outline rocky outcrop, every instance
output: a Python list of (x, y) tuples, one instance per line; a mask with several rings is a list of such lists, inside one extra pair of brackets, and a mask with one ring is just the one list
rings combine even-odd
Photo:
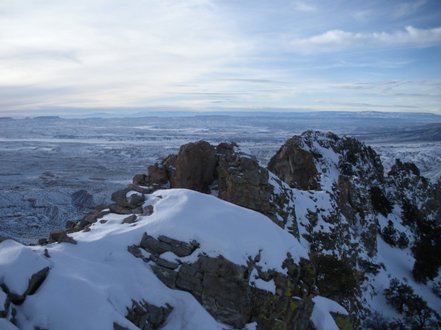
[[(159, 329), (163, 326), (172, 310), (173, 310), (172, 306), (168, 305), (158, 307), (143, 300), (139, 302), (135, 301), (132, 302), (132, 307), (128, 309), (128, 313), (126, 318), (142, 330)], [(113, 329), (116, 329), (115, 325)]]
[(268, 164), (268, 169), (274, 173), (291, 187), (306, 190), (321, 190), (319, 174), (316, 168), (314, 160), (314, 155), (308, 150), (306, 150), (301, 137), (295, 136), (287, 141), (271, 159)]
[(215, 150), (215, 148), (205, 141), (197, 141), (199, 142), (186, 144), (181, 147), (177, 155), (172, 155), (168, 157), (160, 164), (156, 164), (148, 168), (148, 175), (136, 175), (133, 181), (136, 184), (148, 185), (154, 187), (160, 187), (165, 185), (169, 182), (171, 187), (176, 188), (185, 188), (203, 192), (209, 192), (209, 185), (214, 179), (217, 160)]
[(274, 212), (273, 208), (270, 203), (270, 197), (273, 192), (272, 187), (268, 184), (269, 176), (268, 171), (260, 166), (255, 158), (235, 152), (233, 144), (221, 143), (216, 149), (218, 156), (217, 174), (218, 180), (218, 197), (222, 199), (233, 203), (259, 212), (268, 215)]
[(56, 231), (50, 233), (48, 243), (53, 243), (55, 242), (60, 243), (64, 243), (77, 244), (77, 242), (72, 237), (68, 236), (66, 232), (64, 231)]
[[(297, 237), (299, 236), (293, 203), (293, 196), (288, 186), (270, 173), (267, 169), (259, 165), (255, 157), (240, 152), (235, 143), (222, 143), (215, 147), (202, 140), (198, 142), (187, 144), (181, 147), (177, 155), (171, 155), (167, 157), (160, 163), (148, 167), (148, 174), (136, 174), (133, 179), (133, 184), (147, 187), (142, 189), (153, 190), (163, 188), (185, 188), (216, 195), (222, 199), (240, 206), (254, 210), (267, 216), (280, 226), (288, 230)], [(111, 206), (112, 212), (125, 212), (125, 210)]]
[[(212, 257), (197, 252), (200, 243), (194, 242), (184, 242), (165, 236), (153, 237), (145, 233), (139, 245), (129, 247), (129, 251), (136, 257), (141, 259), (150, 264), (155, 274), (164, 284), (173, 289), (183, 290), (191, 293), (214, 318), (237, 329), (243, 328), (247, 323), (256, 322), (259, 329), (271, 329), (279, 327), (290, 329), (313, 329), (310, 319), (313, 306), (310, 295), (314, 293), (314, 284), (310, 280), (310, 274), (306, 272), (288, 256), (284, 266), (287, 270), (288, 275), (273, 271), (262, 271), (261, 267), (257, 265), (260, 256), (250, 257), (247, 266), (238, 265), (226, 259), (222, 256)], [(275, 293), (260, 289), (254, 285), (254, 280), (261, 280), (275, 283)], [(161, 255), (171, 253), (176, 256), (172, 262), (168, 256), (165, 260)], [(190, 262), (183, 258), (190, 256), (196, 261)], [(303, 259), (302, 263), (305, 267), (310, 262)]]
[[(267, 169), (259, 165), (254, 157), (242, 153), (234, 143), (223, 143), (213, 148), (202, 141), (183, 146), (177, 155), (171, 155), (159, 164), (149, 167), (149, 173), (134, 177), (134, 182), (151, 189), (183, 187), (213, 194), (222, 199), (264, 214), (281, 227), (308, 243), (312, 258), (310, 277), (320, 279), (309, 284), (307, 291), (333, 298), (349, 309), (357, 327), (361, 316), (369, 312), (365, 307), (365, 291), (375, 293), (363, 274), (373, 274), (382, 268), (377, 257), (378, 235), (395, 246), (408, 246), (414, 243), (402, 232), (398, 232), (389, 224), (398, 221), (399, 209), (403, 209), (403, 219), (422, 213), (435, 218), (441, 214), (439, 204), (434, 197), (438, 191), (424, 179), (414, 165), (397, 162), (386, 177), (379, 157), (373, 149), (350, 137), (340, 137), (332, 133), (309, 131), (288, 140), (271, 159)], [(173, 270), (155, 265), (158, 274), (168, 286), (175, 287), (179, 273), (176, 269), (178, 264), (168, 264)], [(190, 161), (196, 172), (187, 175)], [(200, 262), (191, 266), (191, 270), (202, 268)], [(202, 149), (207, 153), (203, 157), (198, 151)], [(158, 257), (158, 263), (165, 265), (165, 261)], [(334, 286), (340, 288), (337, 293), (332, 290)], [(205, 168), (206, 172), (200, 171), (201, 166)]]
[(204, 141), (198, 141), (200, 142), (186, 144), (181, 147), (176, 157), (170, 160), (168, 165), (169, 173), (168, 173), (172, 188), (173, 187), (190, 189), (202, 192), (209, 192), (209, 184), (213, 181), (217, 159), (214, 147)]

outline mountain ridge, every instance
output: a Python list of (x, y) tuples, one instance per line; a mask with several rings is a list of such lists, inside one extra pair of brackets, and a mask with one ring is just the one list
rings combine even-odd
[[(277, 326), (289, 328), (364, 328), (369, 329), (411, 327), (415, 329), (438, 326), (441, 300), (435, 289), (440, 285), (439, 260), (425, 257), (429, 251), (437, 251), (440, 243), (430, 234), (440, 229), (440, 207), (441, 182), (432, 183), (421, 176), (415, 165), (398, 161), (387, 174), (374, 150), (353, 138), (314, 131), (308, 131), (288, 140), (272, 158), (267, 169), (260, 166), (255, 158), (243, 152), (233, 143), (223, 143), (213, 146), (203, 141), (183, 145), (177, 154), (168, 156), (160, 163), (150, 166), (147, 173), (136, 175), (128, 188), (112, 194), (113, 204), (97, 209), (78, 222), (69, 222), (66, 232), (50, 234), (49, 240), (41, 240), (42, 247), (33, 248), (41, 254), (59, 251), (80, 249), (96, 230), (101, 238), (109, 234), (105, 228), (110, 225), (124, 232), (133, 226), (149, 226), (148, 222), (161, 216), (157, 208), (164, 195), (166, 200), (178, 195), (185, 199), (195, 195), (179, 188), (191, 189), (263, 214), (263, 221), (277, 225), (270, 230), (257, 230), (261, 240), (265, 241), (264, 231), (282, 231), (284, 239), (274, 239), (261, 249), (256, 248), (241, 262), (228, 253), (229, 245), (245, 240), (253, 231), (253, 226), (237, 231), (243, 236), (235, 236), (230, 232), (220, 240), (215, 234), (224, 232), (223, 226), (217, 227), (211, 239), (221, 244), (214, 248), (200, 237), (186, 236), (159, 222), (155, 225), (164, 232), (145, 232), (132, 242), (125, 242), (131, 255), (143, 261), (157, 280), (170, 289), (187, 291), (213, 319), (207, 322), (217, 327), (215, 320), (233, 328), (271, 329)], [(176, 320), (176, 301), (156, 305), (138, 298), (131, 307), (126, 301), (126, 312), (120, 307), (115, 329), (123, 329), (130, 322), (143, 329), (142, 324), (155, 324), (153, 328), (169, 328)], [(20, 324), (26, 312), (11, 294), (11, 290), (2, 288), (5, 294), (6, 316), (12, 323)], [(262, 266), (268, 252), (278, 241), (287, 242), (296, 247), (270, 267)], [(198, 202), (190, 203), (197, 213), (216, 216), (204, 206), (210, 202), (203, 197), (197, 197)], [(48, 273), (33, 294), (23, 293), (25, 303), (41, 292), (54, 271), (50, 267)], [(168, 203), (166, 220), (174, 219), (173, 208), (179, 209), (179, 203)], [(232, 231), (238, 224), (224, 219)], [(241, 292), (245, 300), (234, 295), (232, 291)], [(406, 294), (407, 303), (396, 304)], [(224, 295), (213, 287), (221, 288), (228, 293)], [(274, 263), (274, 257), (265, 261)], [(14, 308), (18, 317), (12, 317)], [(238, 211), (244, 218), (246, 212)], [(190, 226), (189, 232), (198, 228)], [(243, 246), (237, 251), (247, 251)], [(195, 252), (202, 246), (203, 252)]]

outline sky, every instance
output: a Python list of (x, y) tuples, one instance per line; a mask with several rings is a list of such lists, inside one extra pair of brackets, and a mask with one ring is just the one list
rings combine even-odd
[(247, 110), (310, 111), (315, 110), (431, 112), (441, 114), (441, 0), (388, 1), (326, 0), (124, 0), (0, 0), (0, 114), (17, 115), (37, 111), (41, 113), (72, 112), (78, 109), (91, 112), (104, 109), (127, 113), (136, 109), (209, 110)]

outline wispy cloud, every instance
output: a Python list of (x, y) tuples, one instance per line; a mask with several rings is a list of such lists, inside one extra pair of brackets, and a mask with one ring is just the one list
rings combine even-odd
[(314, 5), (308, 2), (302, 1), (293, 1), (292, 4), (294, 10), (302, 12), (315, 12), (317, 9), (318, 8)]
[(407, 26), (402, 30), (389, 33), (385, 32), (359, 33), (349, 32), (341, 30), (331, 30), (324, 33), (307, 38), (294, 39), (290, 41), (291, 49), (296, 52), (305, 53), (318, 52), (339, 51), (351, 48), (380, 47), (378, 46), (387, 47), (407, 46), (414, 47), (426, 47), (441, 44), (441, 27), (429, 29), (421, 29), (411, 26)]
[(203, 75), (221, 69), (224, 65), (247, 50), (249, 46), (246, 40), (238, 38), (233, 32), (230, 24), (223, 21), (214, 2), (207, 0), (191, 0), (183, 2), (146, 0), (129, 6), (118, 1), (105, 1), (67, 0), (62, 3), (50, 0), (41, 0), (38, 6), (27, 6), (21, 1), (9, 5), (9, 15), (0, 22), (0, 86), (44, 86), (48, 89), (62, 87), (66, 89), (63, 95), (54, 95), (51, 101), (57, 100), (62, 105), (137, 105), (148, 97), (158, 97), (170, 92), (170, 87), (176, 84), (194, 80)]
[[(405, 98), (408, 104), (418, 103), (422, 108), (433, 109), (439, 102), (439, 88), (419, 83), (423, 80), (439, 79), (441, 66), (435, 52), (441, 48), (424, 49), (433, 45), (441, 45), (441, 14), (439, 0), (359, 3), (349, 0), (339, 0), (331, 4), (326, 0), (225, 1), (221, 0), (128, 0), (62, 0), (9, 0), (0, 2), (0, 112), (6, 109), (81, 107), (208, 107), (218, 104), (228, 107), (326, 108), (326, 104), (312, 101), (316, 99), (334, 99), (347, 103), (347, 107), (366, 104), (386, 104), (391, 97)], [(390, 87), (377, 82), (386, 80), (409, 81), (407, 85)], [(370, 52), (364, 50), (392, 49), (400, 52)], [(411, 99), (411, 94), (418, 95), (418, 100)]]
[(398, 4), (394, 12), (394, 16), (398, 18), (408, 16), (413, 14), (417, 11), (421, 9), (427, 2), (426, 0), (412, 0), (414, 1), (409, 1), (402, 3)]

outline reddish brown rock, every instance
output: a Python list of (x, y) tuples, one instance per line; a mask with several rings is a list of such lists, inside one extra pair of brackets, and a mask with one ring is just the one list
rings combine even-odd
[(169, 175), (171, 187), (176, 188), (185, 188), (203, 192), (209, 192), (209, 184), (214, 180), (215, 171), (217, 160), (214, 147), (205, 141), (199, 141), (195, 143), (190, 143), (182, 146), (173, 162), (172, 166), (169, 167)]
[(274, 173), (293, 188), (296, 188), (304, 190), (320, 190), (319, 175), (315, 166), (313, 154), (309, 151), (302, 149), (301, 139), (299, 136), (295, 136), (288, 140), (271, 159), (268, 165), (268, 169)]

